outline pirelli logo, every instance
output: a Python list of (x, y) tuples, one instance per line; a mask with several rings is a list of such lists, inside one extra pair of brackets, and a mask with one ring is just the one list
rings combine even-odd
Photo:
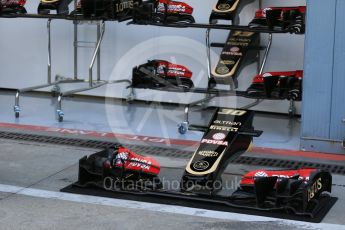
[(239, 129), (235, 127), (220, 126), (216, 125), (211, 125), (210, 128), (212, 130), (222, 131), (233, 132), (238, 132)]

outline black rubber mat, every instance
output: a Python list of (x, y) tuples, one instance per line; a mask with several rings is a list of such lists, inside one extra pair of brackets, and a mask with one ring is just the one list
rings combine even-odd
[[(0, 138), (15, 140), (27, 141), (50, 144), (71, 146), (88, 148), (103, 149), (114, 146), (117, 142), (94, 140), (90, 140), (77, 138), (63, 137), (58, 137), (35, 134), (27, 134), (15, 132), (1, 131), (0, 134)], [(296, 169), (304, 167), (309, 167), (323, 169), (328, 171), (334, 174), (345, 175), (345, 166), (333, 164), (327, 164), (311, 162), (308, 162), (279, 159), (262, 158), (256, 157), (241, 156), (230, 163), (239, 164), (250, 165), (281, 168), (288, 169)], [(170, 148), (166, 148), (153, 146), (143, 146), (128, 144), (125, 145), (127, 147), (135, 152), (158, 156), (188, 159), (193, 155), (193, 152)]]
[(62, 192), (77, 194), (111, 198), (152, 203), (162, 204), (169, 205), (174, 205), (187, 207), (210, 210), (227, 212), (243, 214), (276, 218), (301, 221), (315, 223), (321, 223), (323, 219), (336, 202), (338, 198), (329, 198), (321, 210), (317, 214), (314, 218), (303, 216), (298, 216), (290, 214), (283, 212), (273, 212), (253, 210), (243, 208), (243, 209), (231, 207), (221, 204), (216, 204), (205, 201), (198, 201), (198, 202), (186, 199), (181, 199), (143, 194), (139, 195), (114, 192), (103, 190), (99, 188), (93, 187), (83, 188), (71, 185), (59, 190)]

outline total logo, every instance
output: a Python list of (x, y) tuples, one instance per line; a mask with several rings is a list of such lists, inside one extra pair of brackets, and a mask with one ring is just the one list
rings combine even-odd
[(212, 136), (213, 139), (202, 139), (201, 143), (211, 144), (215, 145), (228, 146), (228, 141), (224, 141), (224, 140), (226, 137), (227, 136), (223, 133), (217, 133)]
[[(269, 175), (267, 172), (263, 171), (260, 171), (256, 172), (254, 176), (257, 177), (278, 177), (276, 178), (281, 179), (285, 178), (288, 179), (294, 177), (293, 175), (289, 176), (291, 175), (283, 175), (273, 174)], [(299, 176), (299, 180), (308, 181), (309, 181), (310, 178), (308, 177)]]
[(268, 174), (267, 173), (263, 171), (258, 171), (260, 172), (255, 173), (255, 177), (268, 177)]
[(267, 11), (271, 11), (273, 9), (271, 8), (267, 8), (263, 9), (262, 13), (265, 18), (267, 14)]
[(124, 162), (128, 162), (127, 161), (129, 157), (129, 153), (125, 152), (120, 152), (122, 153), (117, 154), (114, 160), (114, 165), (116, 165), (118, 167), (122, 167)]
[(273, 75), (270, 73), (265, 73), (261, 76), (266, 77), (271, 77)]

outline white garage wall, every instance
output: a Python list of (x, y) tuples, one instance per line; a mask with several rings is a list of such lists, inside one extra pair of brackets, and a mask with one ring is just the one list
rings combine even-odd
[[(205, 30), (199, 29), (184, 29), (164, 28), (148, 26), (128, 26), (124, 23), (107, 22), (105, 38), (102, 47), (102, 78), (106, 80), (130, 78), (132, 67), (145, 62), (148, 59), (158, 58), (171, 60), (189, 67), (193, 72), (196, 85), (202, 87), (206, 87), (206, 57), (204, 45), (205, 37)], [(0, 47), (0, 87), (9, 88), (20, 88), (45, 83), (47, 75), (47, 43), (46, 20), (30, 19), (0, 19), (1, 38)], [(284, 35), (275, 35), (271, 53), (265, 71), (293, 70), (303, 68), (304, 36)], [(71, 21), (55, 20), (52, 23), (53, 77), (57, 74), (72, 77), (73, 71), (73, 25)], [(185, 102), (191, 100), (202, 98), (202, 95), (163, 93), (149, 90), (137, 90), (137, 98), (170, 101), (178, 101)], [(207, 22), (212, 6), (217, 1), (203, 1), (202, 5), (199, 0), (190, 0), (185, 1), (194, 7), (194, 16), (198, 22)], [(94, 90), (85, 92), (82, 94), (115, 97), (121, 97), (127, 95), (124, 84), (120, 85), (110, 85)], [(84, 49), (79, 51), (79, 68), (80, 76), (87, 78), (87, 70), (91, 57), (92, 49)], [(288, 103), (273, 101), (263, 103), (254, 109), (280, 112), (287, 112)], [(256, 70), (256, 65), (254, 64), (244, 70), (240, 78), (240, 89), (247, 89)], [(79, 32), (80, 40), (95, 40), (96, 26), (82, 25)], [(305, 5), (305, 0), (293, 0), (285, 1), (263, 0), (263, 6), (270, 6)], [(247, 24), (253, 16), (258, 3), (253, 3), (245, 8), (241, 15), (241, 24)], [(221, 98), (213, 103), (225, 106), (232, 106), (236, 103), (245, 104), (251, 100), (228, 98)], [(216, 31), (211, 34), (214, 42), (224, 42), (227, 36), (228, 31)], [(39, 0), (33, 0), (27, 3), (26, 7), (29, 12), (35, 12), (38, 4)], [(264, 44), (267, 35), (262, 35)], [(64, 86), (65, 90), (71, 86)], [(130, 56), (135, 52), (136, 56)]]

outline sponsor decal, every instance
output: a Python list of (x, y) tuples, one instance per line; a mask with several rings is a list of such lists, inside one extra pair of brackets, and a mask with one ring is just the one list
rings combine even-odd
[(209, 166), (209, 163), (206, 161), (199, 161), (193, 164), (193, 168), (198, 171), (206, 170)]
[(216, 157), (220, 154), (218, 152), (212, 151), (199, 151), (198, 154), (199, 155), (206, 157)]
[(253, 176), (258, 177), (268, 177), (268, 174), (267, 173), (263, 171), (260, 171), (254, 174), (256, 175)]
[[(178, 4), (168, 4), (167, 7), (167, 12), (170, 13), (185, 13), (186, 11), (186, 7), (184, 5)], [(161, 2), (160, 2), (157, 9), (160, 12), (165, 12), (166, 10), (166, 4)]]
[(132, 158), (131, 160), (132, 162), (127, 166), (130, 167), (135, 167), (143, 169), (150, 170), (152, 163), (152, 162), (139, 158)]
[[(279, 181), (279, 179), (281, 179), (286, 178), (286, 179), (294, 177), (296, 175), (291, 175), (275, 174), (271, 174), (269, 175), (270, 172), (266, 173), (268, 172), (263, 171), (259, 171), (254, 174), (255, 177), (277, 177)], [(305, 181), (309, 181), (310, 178), (307, 176), (308, 177), (299, 176), (299, 178), (297, 179)]]
[(240, 52), (234, 52), (230, 51), (230, 52), (225, 51), (221, 53), (223, 54), (222, 55), (238, 56), (240, 56), (244, 55)]
[(211, 144), (215, 145), (228, 146), (228, 141), (222, 141), (210, 139), (202, 139), (201, 143)]
[(219, 120), (215, 120), (214, 122), (215, 124), (219, 124), (231, 126), (241, 126), (242, 124), (241, 122), (227, 121)]
[(223, 133), (217, 133), (212, 136), (212, 139), (202, 139), (201, 143), (211, 144), (215, 145), (228, 146), (228, 141), (224, 141), (224, 140), (226, 137), (227, 136)]
[(119, 3), (117, 3), (115, 4), (116, 12), (118, 13), (122, 12), (127, 9), (132, 9), (134, 5), (134, 4), (133, 0), (128, 0), (130, 1), (123, 1)]
[(165, 62), (161, 61), (163, 62), (159, 62), (159, 64), (157, 68), (157, 73), (160, 74), (164, 75), (166, 74), (169, 76), (187, 76), (188, 74), (188, 69), (183, 66), (174, 64), (172, 63)]
[(242, 42), (237, 40), (233, 40), (233, 41), (227, 43), (227, 45), (238, 46), (244, 47), (248, 47), (249, 46), (249, 42), (244, 41)]
[(233, 127), (219, 126), (215, 125), (211, 125), (210, 128), (212, 130), (222, 131), (231, 132), (238, 132), (238, 128)]
[(230, 38), (227, 43), (228, 44), (235, 44), (236, 42), (246, 44), (247, 47), (251, 41), (251, 39), (245, 38)]
[(226, 65), (234, 65), (235, 63), (235, 61), (231, 60), (221, 60), (220, 63)]
[(256, 33), (252, 32), (240, 31), (236, 31), (233, 36), (236, 37), (250, 37)]
[(265, 77), (269, 77), (274, 76), (272, 74), (268, 72), (269, 73), (265, 73), (261, 76)]
[(315, 181), (309, 189), (308, 187), (308, 202), (314, 198), (319, 191), (323, 188), (322, 179), (323, 178), (320, 178), (316, 180), (316, 183)]
[(126, 152), (122, 152), (118, 154), (117, 154), (115, 159), (113, 160), (115, 161), (114, 164), (115, 165), (118, 167), (122, 167), (123, 166), (123, 162), (127, 161), (128, 159), (129, 154)]
[[(233, 46), (235, 47), (231, 47), (229, 50), (225, 51), (222, 52), (223, 55), (236, 56), (243, 56), (243, 53), (241, 52), (241, 48), (237, 46)], [(235, 45), (232, 43), (230, 43), (230, 45)]]
[(229, 68), (225, 66), (220, 66), (222, 67), (217, 67), (217, 73), (223, 75), (224, 75), (230, 72), (230, 69)]
[(2, 0), (1, 3), (3, 6), (19, 5), (20, 4), (20, 0)]
[(240, 50), (240, 48), (238, 47), (233, 47), (229, 50), (232, 52), (239, 52)]
[(262, 14), (265, 18), (266, 16), (267, 11), (271, 11), (273, 9), (271, 8), (265, 8), (264, 10), (263, 8)]
[(222, 3), (224, 4), (219, 4), (217, 8), (218, 10), (222, 11), (226, 11), (230, 9), (231, 8), (230, 4)]
[(218, 114), (229, 115), (237, 116), (241, 116), (247, 113), (248, 112), (244, 110), (228, 109), (221, 109), (218, 113)]
[(223, 140), (227, 137), (226, 136), (224, 133), (217, 133), (215, 134), (214, 134), (212, 138), (215, 140), (220, 140), (218, 141)]

